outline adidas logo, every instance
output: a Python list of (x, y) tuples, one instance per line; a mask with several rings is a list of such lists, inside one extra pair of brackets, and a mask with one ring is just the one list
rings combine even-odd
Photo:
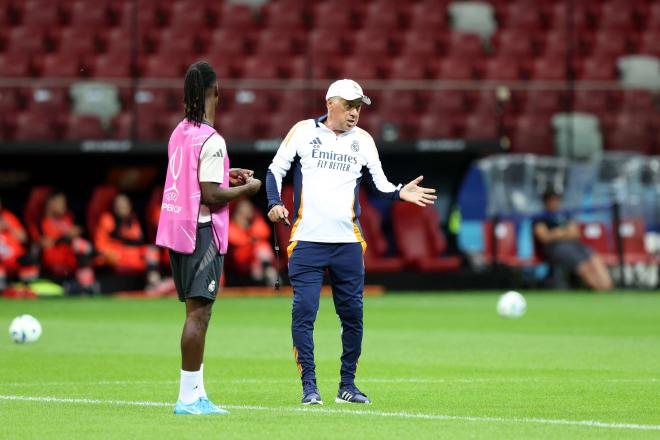
[(319, 137), (316, 137), (316, 138), (311, 141), (310, 140), (310, 145), (311, 145), (315, 148), (317, 148), (321, 146), (322, 144), (321, 139), (320, 141)]
[(222, 150), (218, 150), (212, 157), (218, 157), (220, 158), (224, 157), (223, 154)]

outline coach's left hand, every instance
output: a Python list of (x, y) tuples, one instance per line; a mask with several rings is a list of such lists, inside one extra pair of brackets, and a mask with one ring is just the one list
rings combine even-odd
[(245, 184), (248, 178), (253, 177), (255, 171), (251, 170), (238, 168), (232, 168), (229, 172), (229, 176), (230, 186), (239, 186)]
[(415, 179), (403, 187), (400, 191), (400, 198), (404, 201), (417, 204), (419, 206), (424, 207), (430, 204), (433, 204), (437, 198), (434, 194), (437, 190), (430, 188), (424, 188), (417, 185), (423, 180), (423, 176), (420, 176)]

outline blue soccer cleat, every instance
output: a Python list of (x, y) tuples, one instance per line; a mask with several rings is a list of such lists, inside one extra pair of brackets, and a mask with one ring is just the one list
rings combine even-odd
[(318, 389), (315, 381), (304, 381), (303, 384), (303, 394), (301, 402), (304, 405), (324, 405), (322, 400)]
[(372, 403), (367, 396), (363, 393), (353, 384), (340, 384), (337, 396), (334, 403), (351, 403), (370, 404)]
[(190, 404), (185, 404), (179, 400), (175, 404), (174, 414), (181, 415), (209, 415), (214, 414), (225, 415), (229, 414), (229, 412), (217, 406), (206, 398), (201, 398)]

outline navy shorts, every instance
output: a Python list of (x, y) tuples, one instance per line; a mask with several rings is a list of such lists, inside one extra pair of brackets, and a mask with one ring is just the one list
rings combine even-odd
[(198, 225), (195, 251), (191, 254), (184, 254), (170, 251), (170, 260), (173, 278), (180, 301), (184, 302), (189, 298), (203, 298), (213, 302), (216, 298), (222, 271), (223, 255), (219, 253), (213, 239), (213, 234), (211, 222)]
[(543, 251), (545, 256), (552, 264), (556, 264), (569, 271), (573, 271), (581, 264), (591, 258), (593, 251), (586, 245), (576, 240), (561, 240), (550, 243), (544, 247)]

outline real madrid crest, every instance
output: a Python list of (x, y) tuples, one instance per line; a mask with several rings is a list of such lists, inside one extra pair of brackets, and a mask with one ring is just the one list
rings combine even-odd
[(351, 144), (351, 150), (354, 152), (358, 152), (359, 150), (359, 144), (358, 140), (354, 140)]

